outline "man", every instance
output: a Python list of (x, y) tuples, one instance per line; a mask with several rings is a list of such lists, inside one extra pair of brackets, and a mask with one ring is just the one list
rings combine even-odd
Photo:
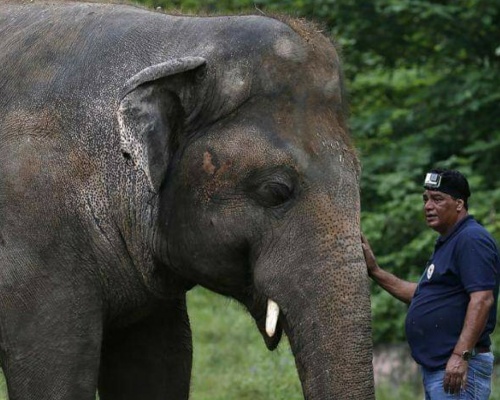
[(423, 198), (425, 217), (428, 226), (440, 234), (436, 242), (434, 251), (418, 284), (402, 280), (380, 268), (366, 239), (362, 236), (362, 243), (369, 274), (381, 287), (400, 300), (410, 304), (406, 320), (406, 334), (413, 357), (422, 369), (426, 400), (456, 399), (485, 400), (489, 398), (493, 365), (493, 355), (490, 350), (490, 335), (495, 327), (498, 292), (500, 277), (500, 258), (498, 249), (493, 238), (468, 212), (469, 185), (466, 179), (460, 172), (452, 170), (432, 170), (425, 178)]

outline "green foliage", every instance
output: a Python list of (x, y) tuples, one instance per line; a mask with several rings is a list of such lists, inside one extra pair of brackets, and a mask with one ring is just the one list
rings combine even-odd
[(0, 400), (6, 400), (7, 398), (7, 392), (6, 383), (4, 377), (2, 373), (0, 373)]

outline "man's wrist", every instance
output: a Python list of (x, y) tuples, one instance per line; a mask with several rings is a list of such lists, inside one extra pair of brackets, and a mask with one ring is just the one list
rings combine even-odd
[(470, 350), (464, 350), (460, 352), (456, 351), (453, 351), (453, 354), (458, 356), (462, 358), (463, 360), (468, 362), (471, 358), (473, 354), (474, 353)]

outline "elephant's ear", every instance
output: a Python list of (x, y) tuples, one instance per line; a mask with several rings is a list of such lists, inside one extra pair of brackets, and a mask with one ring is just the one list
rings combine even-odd
[(121, 150), (124, 156), (132, 159), (135, 165), (143, 170), (149, 181), (152, 190), (157, 192), (165, 175), (172, 150), (173, 138), (182, 127), (183, 120), (189, 111), (185, 109), (191, 94), (190, 88), (194, 80), (195, 70), (205, 65), (206, 59), (199, 57), (186, 57), (151, 66), (139, 72), (127, 81), (122, 91), (118, 113), (121, 141)]

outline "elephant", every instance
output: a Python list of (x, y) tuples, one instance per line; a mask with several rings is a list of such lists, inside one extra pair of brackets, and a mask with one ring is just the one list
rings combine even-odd
[(193, 347), (185, 294), (197, 285), (239, 301), (253, 318), (267, 348), (275, 350), (284, 332), (289, 340), (305, 400), (374, 399), (369, 283), (360, 238), (360, 163), (347, 123), (348, 108), (338, 48), (313, 23), (287, 17), (268, 17), (264, 15), (181, 16), (124, 4), (9, 0), (0, 5), (0, 355), (10, 400), (60, 400), (121, 399), (185, 399), (189, 397)]

